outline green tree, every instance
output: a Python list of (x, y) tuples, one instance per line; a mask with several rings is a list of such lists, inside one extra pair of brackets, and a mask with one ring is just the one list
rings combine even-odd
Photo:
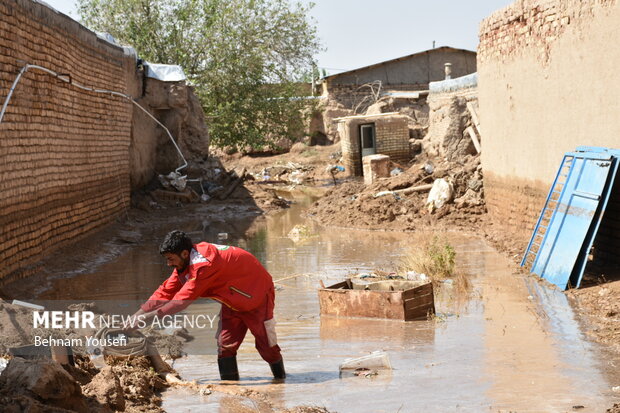
[(182, 66), (198, 94), (209, 122), (212, 142), (219, 146), (258, 147), (281, 138), (292, 138), (300, 135), (303, 125), (302, 113), (306, 113), (311, 101), (295, 98), (300, 96), (299, 80), (308, 78), (314, 64), (313, 57), (320, 49), (315, 27), (308, 13), (313, 4), (305, 6), (298, 2), (291, 3), (287, 0), (78, 0), (78, 9), (83, 23), (94, 30), (110, 33), (121, 42), (132, 45), (143, 59), (156, 63), (177, 64)]

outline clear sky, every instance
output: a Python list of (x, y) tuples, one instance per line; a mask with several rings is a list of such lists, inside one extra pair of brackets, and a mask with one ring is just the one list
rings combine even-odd
[[(318, 0), (314, 0), (315, 6), (311, 13), (316, 21), (319, 35), (326, 50), (317, 56), (319, 67), (324, 68), (331, 74), (403, 56), (432, 48), (434, 40), (437, 47), (450, 46), (463, 49), (476, 50), (478, 41), (478, 27), (481, 20), (495, 11), (511, 4), (515, 0)], [(78, 16), (74, 0), (44, 0), (51, 6), (77, 20)], [(308, 0), (301, 0), (307, 4)]]

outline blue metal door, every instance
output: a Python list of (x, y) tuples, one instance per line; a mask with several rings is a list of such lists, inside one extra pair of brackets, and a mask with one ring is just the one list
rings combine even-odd
[[(602, 212), (601, 201), (605, 204), (609, 193), (610, 172), (615, 169), (612, 154), (600, 152), (576, 152), (567, 154), (556, 179), (563, 176), (565, 180), (559, 189), (552, 188), (541, 218), (545, 215), (550, 200), (556, 204), (548, 220), (548, 226), (542, 229), (540, 218), (523, 263), (531, 251), (535, 236), (543, 237), (532, 264), (531, 271), (563, 289), (568, 288), (575, 265), (579, 263), (579, 274), (572, 279), (578, 284), (580, 282), (587, 255), (595, 235)], [(562, 172), (568, 158), (569, 170)], [(559, 194), (555, 199), (551, 199), (554, 193)]]

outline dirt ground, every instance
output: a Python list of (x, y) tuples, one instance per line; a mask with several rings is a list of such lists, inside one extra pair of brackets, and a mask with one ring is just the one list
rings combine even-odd
[[(402, 169), (402, 173), (386, 178), (366, 187), (360, 179), (352, 179), (344, 174), (331, 175), (327, 167), (337, 164), (341, 155), (338, 145), (309, 147), (298, 143), (289, 153), (272, 156), (221, 155), (219, 161), (224, 169), (230, 172), (229, 182), (240, 176), (240, 182), (225, 199), (212, 198), (201, 207), (205, 215), (233, 221), (271, 213), (289, 207), (290, 201), (281, 194), (291, 188), (321, 187), (325, 194), (308, 209), (307, 214), (321, 225), (399, 231), (412, 231), (422, 229), (468, 231), (483, 235), (499, 250), (510, 256), (516, 264), (520, 259), (524, 245), (504, 232), (486, 216), (479, 156), (468, 156), (457, 162), (438, 161), (421, 157), (408, 165), (391, 165)], [(108, 367), (96, 368), (87, 357), (77, 357), (75, 368), (63, 367), (52, 361), (32, 361), (12, 360), (0, 378), (0, 406), (3, 411), (93, 411), (97, 412), (124, 411), (132, 412), (161, 411), (160, 391), (170, 386), (153, 371), (150, 361), (144, 357), (128, 360), (110, 360)], [(157, 200), (147, 194), (138, 194), (133, 208), (118, 222), (82, 242), (79, 257), (60, 251), (65, 260), (55, 265), (71, 269), (85, 261), (104, 262), (113, 259), (123, 248), (110, 248), (107, 256), (101, 256), (100, 239), (113, 239), (118, 245), (139, 243), (145, 227), (157, 225), (153, 217), (182, 213), (186, 203), (175, 200)], [(616, 354), (620, 354), (620, 335), (618, 324), (620, 281), (615, 281), (567, 292), (574, 303), (591, 337)], [(7, 355), (7, 348), (30, 342), (35, 332), (20, 327), (29, 324), (31, 313), (26, 309), (0, 301), (0, 324), (4, 330), (0, 341), (0, 355)], [(430, 208), (427, 204), (428, 190), (403, 195), (402, 189), (428, 186), (441, 177), (451, 182), (453, 189), (451, 200), (441, 208)], [(259, 392), (249, 394), (247, 390), (212, 385), (199, 391), (220, 392), (268, 403), (269, 397)], [(291, 413), (325, 413), (326, 409), (302, 406), (284, 411)], [(614, 413), (620, 412), (620, 405), (607, 410)], [(155, 215), (151, 213), (154, 209), (161, 210)], [(31, 380), (40, 376), (43, 380)], [(521, 271), (515, 264), (515, 271)]]
[[(322, 224), (372, 229), (393, 230), (413, 230), (428, 226), (457, 229), (470, 227), (480, 221), (480, 217), (485, 211), (482, 190), (482, 184), (478, 157), (468, 157), (461, 163), (443, 162), (433, 166), (430, 173), (423, 168), (430, 162), (421, 160), (404, 167), (404, 171), (398, 175), (388, 178), (383, 178), (368, 186), (359, 180), (338, 184), (308, 210), (308, 214)], [(430, 186), (436, 179), (446, 178), (454, 187), (453, 202), (440, 208), (430, 208), (426, 205), (430, 189), (405, 195), (398, 191), (417, 187)]]
[[(148, 356), (121, 357), (105, 355), (105, 366), (96, 367), (88, 354), (82, 353), (79, 348), (74, 348), (75, 365), (62, 365), (46, 356), (30, 359), (9, 356), (8, 348), (32, 343), (35, 335), (62, 337), (84, 337), (74, 329), (46, 331), (32, 328), (32, 309), (0, 301), (0, 325), (3, 333), (0, 337), (0, 357), (9, 361), (0, 375), (0, 412), (52, 412), (56, 413), (79, 412), (109, 413), (119, 411), (132, 413), (141, 412), (165, 412), (161, 407), (161, 392), (172, 385), (191, 387), (202, 394), (220, 393), (260, 402), (270, 407), (269, 411), (287, 413), (329, 413), (324, 408), (301, 406), (285, 410), (278, 410), (271, 407), (268, 396), (262, 393), (230, 386), (220, 386), (216, 385), (200, 386), (192, 382), (168, 382), (156, 371), (156, 367)], [(171, 337), (167, 340), (162, 340), (155, 334), (154, 339), (162, 354), (170, 354), (170, 340), (177, 341), (180, 346), (183, 340)], [(84, 308), (93, 309), (84, 304)]]
[[(308, 147), (299, 143), (290, 153), (269, 157), (255, 157), (236, 155), (220, 158), (227, 167), (244, 167), (258, 175), (267, 168), (292, 162), (310, 166), (308, 176), (312, 178), (303, 182), (309, 185), (320, 183), (331, 188), (307, 210), (307, 214), (321, 225), (382, 230), (411, 231), (425, 229), (440, 231), (467, 231), (482, 235), (496, 248), (510, 257), (515, 264), (515, 271), (521, 272), (526, 271), (519, 266), (525, 246), (506, 232), (486, 214), (482, 173), (479, 156), (469, 156), (450, 162), (420, 156), (408, 165), (391, 165), (403, 169), (402, 174), (381, 179), (368, 187), (359, 179), (344, 179), (338, 176), (337, 185), (331, 183), (331, 176), (325, 170), (326, 166), (338, 162), (339, 145)], [(620, 280), (601, 283), (595, 282), (584, 288), (571, 290), (566, 293), (573, 301), (590, 336), (620, 355), (620, 330), (618, 319), (620, 312)], [(427, 203), (428, 191), (402, 195), (399, 190), (431, 184), (442, 177), (452, 183), (454, 190), (452, 200), (441, 208), (429, 210)], [(288, 184), (290, 172), (281, 175)], [(382, 196), (375, 196), (385, 191), (392, 192)], [(245, 186), (261, 185), (255, 182)]]

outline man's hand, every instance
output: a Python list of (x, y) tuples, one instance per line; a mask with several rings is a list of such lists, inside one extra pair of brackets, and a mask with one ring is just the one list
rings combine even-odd
[(123, 331), (130, 333), (138, 329), (138, 323), (140, 319), (144, 317), (145, 312), (140, 308), (139, 310), (130, 317), (124, 321), (123, 327)]
[(148, 324), (151, 320), (157, 316), (158, 310), (156, 310), (149, 312), (145, 312), (140, 308), (135, 314), (125, 321), (123, 330), (126, 332), (131, 332), (136, 330), (140, 328), (139, 326), (142, 322), (142, 324)]

